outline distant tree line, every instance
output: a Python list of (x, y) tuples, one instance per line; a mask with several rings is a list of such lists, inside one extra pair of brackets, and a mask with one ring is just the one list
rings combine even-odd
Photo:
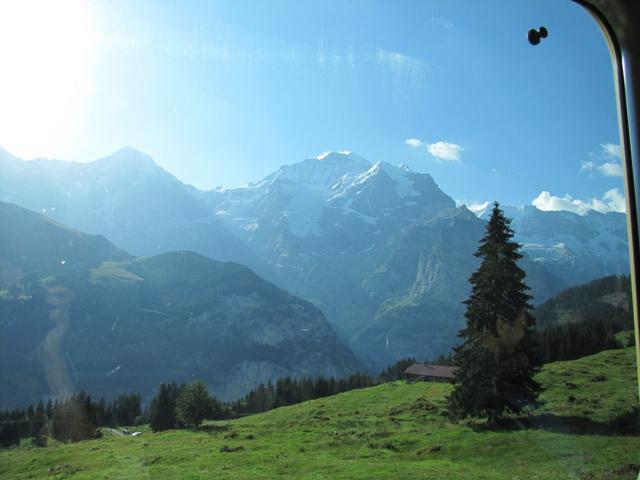
[(149, 423), (154, 431), (190, 427), (199, 428), (205, 419), (221, 418), (229, 413), (229, 407), (220, 403), (208, 390), (205, 384), (199, 380), (189, 384), (163, 383), (145, 411), (141, 408), (141, 395), (133, 393), (121, 395), (111, 402), (107, 402), (102, 398), (96, 402), (83, 391), (61, 400), (49, 400), (46, 404), (41, 401), (24, 409), (5, 410), (0, 412), (0, 447), (8, 447), (20, 444), (20, 439), (32, 437), (35, 445), (41, 446), (46, 445), (46, 437), (51, 437), (63, 442), (75, 442), (101, 436), (100, 427), (121, 427)]
[(178, 384), (174, 382), (161, 384), (157, 393), (150, 403), (149, 410), (149, 423), (153, 431), (160, 431), (193, 426), (197, 430), (205, 419), (222, 418), (227, 410), (208, 390), (204, 382), (198, 380), (190, 384)]
[(571, 360), (603, 351), (630, 345), (626, 340), (623, 345), (616, 338), (617, 333), (633, 329), (630, 283), (629, 276), (608, 276), (589, 283), (568, 289), (539, 306), (535, 311), (537, 326), (537, 339), (539, 346), (539, 353), (545, 363), (561, 360)]
[[(203, 409), (207, 413), (199, 417), (202, 419), (218, 419), (263, 412), (276, 408), (308, 401), (404, 378), (404, 372), (407, 367), (415, 362), (415, 358), (406, 358), (398, 361), (383, 371), (376, 378), (361, 372), (344, 378), (326, 377), (304, 377), (300, 378), (290, 377), (281, 378), (274, 382), (261, 383), (236, 402), (222, 403), (212, 396), (212, 403)], [(195, 400), (185, 402), (185, 398), (189, 398), (195, 395), (184, 396), (186, 386), (172, 382), (162, 384), (149, 406), (149, 424), (154, 431), (182, 428), (189, 426), (199, 427), (199, 418), (189, 414), (186, 405), (207, 403)], [(449, 364), (451, 360), (450, 356), (441, 356), (431, 363)], [(201, 384), (198, 390), (203, 391), (207, 387)]]
[(261, 383), (241, 399), (230, 404), (231, 411), (239, 414), (258, 413), (282, 406), (291, 405), (314, 399), (321, 398), (356, 389), (368, 387), (379, 383), (371, 377), (365, 374), (358, 373), (345, 378), (337, 379), (333, 377), (328, 378), (324, 377), (312, 378), (307, 377), (299, 378), (286, 377), (279, 379), (274, 383), (268, 382), (267, 384)]
[(111, 402), (107, 402), (102, 398), (97, 402), (83, 391), (61, 400), (49, 401), (45, 404), (42, 400), (35, 405), (30, 405), (25, 409), (17, 409), (0, 411), (0, 447), (6, 447), (20, 443), (20, 439), (32, 437), (36, 446), (46, 443), (46, 435), (64, 442), (73, 442), (96, 437), (98, 427), (113, 427), (131, 425), (142, 421), (141, 396), (133, 393), (121, 395)]
[(544, 302), (535, 309), (536, 325), (540, 328), (564, 323), (581, 322), (597, 319), (604, 319), (618, 329), (632, 328), (633, 324), (632, 313), (630, 278), (626, 276), (619, 276), (613, 275), (594, 280), (588, 283), (567, 289), (556, 296)]
[(228, 418), (239, 415), (263, 412), (282, 406), (290, 405), (403, 378), (405, 369), (416, 360), (412, 359), (399, 360), (376, 377), (358, 373), (345, 378), (337, 379), (333, 377), (301, 378), (286, 377), (279, 380), (260, 384), (239, 400), (228, 403), (221, 402), (212, 395), (202, 381), (196, 381), (190, 384), (179, 384), (175, 382), (162, 383), (147, 408), (143, 411), (140, 394), (121, 395), (112, 402), (108, 402), (103, 398), (96, 402), (83, 391), (65, 399), (38, 403), (27, 408), (0, 411), (0, 448), (20, 444), (20, 439), (32, 437), (35, 445), (45, 445), (47, 435), (60, 441), (74, 442), (100, 436), (99, 427), (121, 427), (149, 423), (153, 431), (159, 431), (192, 427), (198, 429), (204, 420)]
[[(393, 364), (389, 366), (380, 373), (378, 377), (379, 382), (384, 383), (399, 380), (404, 378), (404, 373), (406, 369), (418, 361), (413, 357), (408, 357), (397, 361)], [(450, 365), (447, 360), (440, 359), (439, 361), (433, 362), (434, 364), (445, 365)]]
[(141, 408), (141, 396), (137, 394), (122, 395), (112, 402), (108, 402), (101, 398), (98, 402), (82, 391), (63, 400), (40, 402), (25, 409), (19, 409), (0, 411), (0, 448), (20, 444), (20, 439), (32, 437), (35, 445), (45, 445), (47, 436), (66, 442), (74, 442), (100, 436), (99, 427), (121, 427), (149, 423), (153, 431), (159, 431), (192, 427), (198, 429), (204, 420), (228, 418), (239, 414), (258, 413), (278, 407), (333, 395), (355, 389), (371, 386), (380, 382), (365, 374), (356, 374), (343, 379), (321, 377), (300, 379), (288, 377), (280, 379), (273, 383), (261, 384), (240, 400), (229, 403), (223, 403), (210, 393), (204, 383), (198, 380), (190, 384), (179, 384), (175, 382), (163, 383), (145, 411)]
[(547, 326), (537, 331), (536, 336), (539, 345), (538, 352), (544, 363), (563, 360), (572, 360), (610, 349), (622, 348), (628, 344), (623, 345), (617, 340), (615, 334), (623, 330), (615, 327), (612, 323), (605, 319), (591, 319), (578, 322)]
[[(354, 374), (348, 377), (337, 379), (333, 377), (301, 378), (286, 377), (278, 380), (274, 383), (270, 382), (260, 384), (239, 400), (226, 405), (230, 414), (249, 414), (263, 412), (282, 406), (291, 405), (336, 394), (398, 380), (405, 379), (404, 371), (417, 361), (414, 357), (399, 359), (376, 376), (371, 376), (361, 373)], [(442, 365), (452, 365), (451, 354), (442, 355), (426, 363)]]

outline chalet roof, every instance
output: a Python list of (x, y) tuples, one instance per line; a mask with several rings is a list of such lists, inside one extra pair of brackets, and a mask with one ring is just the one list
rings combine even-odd
[(431, 365), (423, 363), (414, 363), (405, 370), (405, 375), (409, 375), (440, 378), (453, 379), (457, 367), (438, 365)]

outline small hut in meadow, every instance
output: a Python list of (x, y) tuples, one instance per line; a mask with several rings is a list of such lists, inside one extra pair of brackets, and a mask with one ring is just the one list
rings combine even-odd
[(407, 368), (404, 372), (406, 381), (430, 381), (449, 382), (453, 381), (457, 367), (438, 365), (431, 365), (429, 364), (416, 362)]

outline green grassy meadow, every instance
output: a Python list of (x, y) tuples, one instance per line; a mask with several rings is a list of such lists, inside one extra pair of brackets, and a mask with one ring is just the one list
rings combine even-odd
[(623, 415), (638, 404), (634, 349), (608, 351), (574, 361), (558, 362), (547, 365), (537, 378), (547, 388), (542, 398), (547, 403), (528, 419), (510, 421), (502, 431), (488, 429), (480, 422), (450, 423), (445, 416), (445, 397), (451, 387), (447, 384), (395, 382), (345, 393), (231, 421), (210, 422), (200, 431), (181, 430), (153, 433), (145, 426), (138, 437), (123, 436), (107, 431), (102, 439), (37, 448), (26, 442), (19, 447), (0, 451), (0, 479), (147, 479), (164, 478), (187, 479), (242, 479), (246, 478), (341, 479), (630, 479), (636, 476), (633, 464), (640, 464), (640, 435), (622, 433), (631, 421)]

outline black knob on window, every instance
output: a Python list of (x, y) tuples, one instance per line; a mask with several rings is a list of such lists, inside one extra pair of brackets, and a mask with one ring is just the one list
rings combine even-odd
[(545, 27), (541, 26), (538, 30), (534, 29), (529, 30), (527, 37), (530, 44), (535, 45), (540, 43), (541, 38), (546, 38), (548, 35), (548, 31)]

